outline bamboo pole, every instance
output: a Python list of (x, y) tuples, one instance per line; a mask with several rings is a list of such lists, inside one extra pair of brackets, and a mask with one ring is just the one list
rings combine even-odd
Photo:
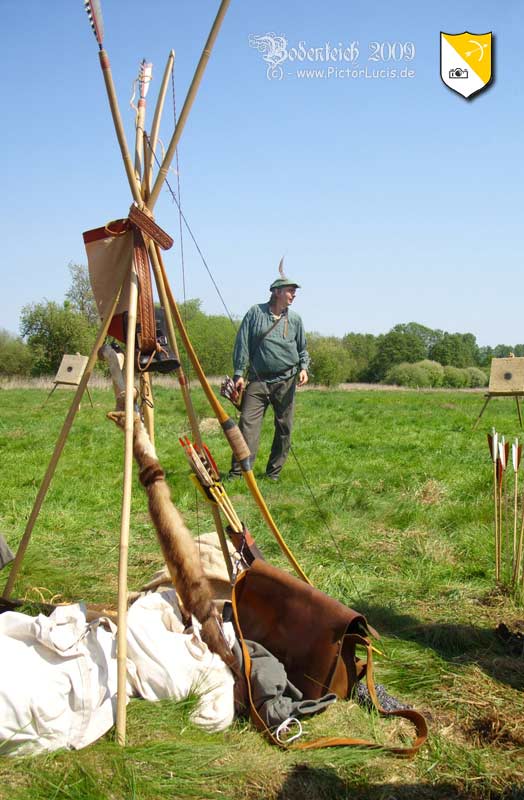
[(134, 395), (134, 358), (128, 355), (134, 353), (135, 341), (138, 289), (137, 278), (133, 263), (130, 283), (126, 348), (125, 373), (126, 390), (125, 399), (125, 436), (124, 467), (118, 574), (118, 618), (117, 641), (117, 738), (119, 745), (125, 745), (126, 733), (126, 706), (127, 696), (126, 692), (127, 674), (127, 607), (128, 595), (127, 582), (132, 480), (133, 457)]
[(212, 50), (231, 0), (222, 0), (218, 11), (202, 53), (180, 115), (176, 127), (153, 186), (147, 205), (149, 209), (153, 210), (168, 172), (182, 133), (195, 98)]
[(109, 58), (104, 48), (99, 49), (99, 58), (113, 121), (126, 173), (133, 198), (140, 207), (144, 207), (140, 191), (140, 185), (137, 181), (134, 168), (128, 148), (121, 116), (113, 80)]
[[(144, 60), (140, 63), (139, 82), (139, 99), (137, 107), (136, 120), (135, 153), (135, 172), (136, 180), (139, 186), (142, 178), (142, 165), (145, 161), (146, 150), (144, 133), (146, 114), (146, 98), (152, 76), (152, 64)], [(139, 381), (140, 393), (140, 407), (146, 429), (152, 444), (155, 445), (154, 413), (154, 404), (151, 375), (147, 372), (141, 372)], [(144, 185), (141, 189), (141, 196), (144, 201)]]
[(146, 111), (146, 98), (152, 76), (152, 63), (146, 62), (144, 58), (140, 64), (139, 81), (139, 99), (137, 107), (136, 120), (135, 159), (135, 175), (139, 185), (142, 178), (142, 166), (145, 161), (144, 134)]
[(6, 584), (3, 593), (3, 598), (9, 598), (30, 540), (33, 529), (67, 439), (70, 430), (98, 356), (98, 351), (104, 342), (111, 319), (117, 306), (123, 281), (122, 275), (120, 285), (114, 297), (109, 299), (103, 310), (101, 324), (84, 372), (59, 435), (50, 461), (40, 487), (31, 512)]
[(174, 62), (175, 54), (172, 49), (169, 54), (159, 91), (157, 102), (154, 113), (149, 140), (149, 146), (144, 148), (144, 171), (142, 187), (142, 195), (147, 198), (151, 189), (152, 173), (152, 167), (155, 149), (157, 145), (161, 118), (168, 86), (169, 79)]

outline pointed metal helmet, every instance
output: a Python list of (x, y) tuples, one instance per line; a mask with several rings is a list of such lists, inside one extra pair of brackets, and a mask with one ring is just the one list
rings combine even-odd
[(299, 284), (292, 280), (287, 277), (284, 273), (283, 263), (285, 262), (283, 256), (280, 261), (278, 269), (281, 278), (276, 279), (270, 286), (270, 292), (276, 289), (291, 286), (289, 287), (301, 288)]

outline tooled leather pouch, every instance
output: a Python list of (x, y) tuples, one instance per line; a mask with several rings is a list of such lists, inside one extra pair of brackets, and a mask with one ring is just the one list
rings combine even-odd
[[(328, 747), (355, 746), (367, 748), (379, 748), (402, 757), (413, 757), (426, 740), (428, 734), (426, 721), (419, 712), (408, 708), (385, 712), (378, 701), (373, 678), (372, 646), (368, 635), (378, 636), (362, 614), (347, 607), (308, 584), (256, 558), (251, 567), (236, 578), (232, 594), (232, 605), (235, 628), (242, 648), (251, 719), (259, 730), (274, 744), (282, 748), (306, 750)], [(376, 742), (344, 736), (325, 737), (302, 743), (285, 744), (267, 727), (258, 713), (253, 701), (250, 682), (251, 666), (245, 639), (250, 639), (262, 645), (282, 662), (289, 680), (303, 693), (305, 699), (317, 699), (328, 692), (335, 692), (340, 698), (348, 698), (356, 682), (364, 676), (371, 701), (381, 716), (406, 718), (415, 727), (415, 736), (411, 744), (399, 746), (380, 746)], [(366, 652), (366, 660), (362, 661), (356, 655), (357, 647)]]
[[(327, 692), (334, 691), (342, 697), (348, 696), (354, 684), (365, 673), (365, 665), (344, 647), (343, 637), (347, 634), (354, 633), (366, 637), (370, 634), (379, 638), (377, 633), (368, 624), (364, 616), (308, 584), (257, 558), (248, 570), (239, 577), (234, 588), (238, 612), (238, 621), (244, 637), (260, 643), (284, 664), (290, 681), (300, 689), (306, 699), (317, 699)], [(346, 660), (350, 662), (347, 669)]]

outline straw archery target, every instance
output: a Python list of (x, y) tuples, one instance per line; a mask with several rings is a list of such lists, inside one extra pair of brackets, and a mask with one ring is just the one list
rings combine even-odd
[(488, 391), (491, 393), (502, 393), (513, 394), (517, 392), (524, 392), (524, 357), (509, 357), (507, 358), (493, 358), (491, 364), (490, 377)]
[(85, 370), (88, 360), (87, 356), (78, 354), (74, 355), (64, 355), (54, 380), (54, 384), (64, 384), (76, 386), (79, 384)]

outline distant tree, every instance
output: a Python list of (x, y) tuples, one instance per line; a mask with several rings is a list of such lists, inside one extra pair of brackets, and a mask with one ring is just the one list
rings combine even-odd
[(333, 337), (326, 337), (310, 334), (308, 338), (308, 349), (311, 357), (310, 376), (310, 381), (315, 384), (331, 386), (347, 381), (353, 366), (349, 354), (339, 338)]
[(515, 354), (513, 346), (504, 344), (497, 344), (493, 350), (493, 358), (502, 358), (509, 357), (510, 353)]
[(482, 367), (489, 367), (494, 352), (492, 346), (484, 346), (479, 348), (478, 357), (478, 365)]
[(85, 316), (91, 326), (99, 324), (99, 315), (95, 299), (92, 291), (87, 266), (80, 264), (75, 264), (71, 262), (68, 267), (71, 277), (71, 285), (65, 296), (72, 310)]
[(20, 337), (15, 336), (6, 330), (0, 328), (0, 375), (11, 376), (29, 375), (31, 368), (31, 355), (27, 345), (23, 341)]
[(35, 375), (55, 373), (64, 354), (78, 352), (85, 354), (90, 352), (93, 344), (94, 336), (94, 329), (85, 315), (74, 310), (66, 301), (62, 306), (55, 302), (45, 301), (40, 303), (27, 305), (22, 309), (20, 327), (22, 336), (26, 339), (32, 361), (31, 373)]
[(350, 356), (352, 367), (349, 379), (353, 381), (363, 381), (367, 380), (370, 365), (376, 355), (378, 347), (378, 337), (371, 334), (354, 333), (350, 332), (342, 338), (342, 344)]
[(470, 333), (460, 334), (462, 333), (444, 333), (442, 337), (430, 350), (429, 357), (445, 366), (449, 365), (460, 368), (479, 365), (479, 349), (474, 335)]
[(391, 330), (403, 333), (413, 334), (419, 337), (426, 347), (426, 356), (429, 355), (430, 349), (441, 340), (444, 335), (443, 331), (438, 329), (434, 330), (419, 323), (411, 322), (410, 323), (398, 324)]
[(513, 350), (513, 352), (516, 357), (520, 357), (524, 356), (524, 344), (516, 344)]
[(381, 381), (392, 366), (403, 362), (412, 363), (422, 360), (426, 357), (426, 347), (422, 339), (415, 333), (392, 329), (380, 339), (377, 349), (377, 353), (370, 366), (370, 379)]
[(202, 301), (197, 298), (191, 298), (177, 304), (183, 321), (186, 326), (195, 321), (200, 321), (205, 314), (202, 310)]
[(196, 310), (193, 316), (189, 318), (186, 324), (190, 337), (203, 369), (209, 375), (218, 376), (232, 373), (232, 356), (236, 331), (236, 327), (228, 317), (219, 315), (207, 315), (199, 310)]

